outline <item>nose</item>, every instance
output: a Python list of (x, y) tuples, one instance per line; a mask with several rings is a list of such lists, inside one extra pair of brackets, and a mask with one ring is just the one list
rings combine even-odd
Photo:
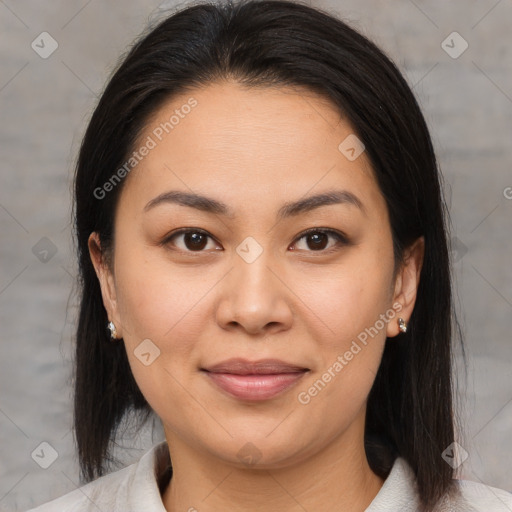
[(247, 333), (253, 335), (260, 335), (273, 334), (290, 328), (292, 324), (293, 314), (291, 303), (293, 296), (285, 277), (276, 262), (267, 257), (264, 251), (255, 261), (248, 262), (235, 253), (233, 260), (233, 268), (223, 280), (220, 292), (220, 299), (217, 305), (216, 318), (219, 325), (226, 330), (242, 329)]

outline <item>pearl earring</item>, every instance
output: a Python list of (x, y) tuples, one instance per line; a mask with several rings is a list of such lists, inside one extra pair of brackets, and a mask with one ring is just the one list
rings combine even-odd
[(404, 318), (398, 318), (398, 322), (399, 328), (402, 333), (406, 333), (407, 331), (407, 323), (402, 319)]
[(110, 321), (107, 326), (108, 331), (109, 329), (111, 339), (113, 340), (117, 339), (117, 334), (115, 324), (111, 321)]

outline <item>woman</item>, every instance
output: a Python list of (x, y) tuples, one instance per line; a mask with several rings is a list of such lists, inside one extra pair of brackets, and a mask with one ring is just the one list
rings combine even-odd
[[(445, 210), (436, 159), (427, 126), (412, 92), (394, 64), (375, 45), (341, 21), (320, 10), (288, 1), (249, 1), (238, 3), (196, 4), (170, 16), (135, 44), (107, 85), (87, 129), (79, 155), (75, 184), (75, 214), (82, 292), (77, 337), (74, 426), (84, 487), (33, 510), (268, 511), (355, 511), (512, 510), (512, 496), (506, 491), (453, 479), (462, 458), (456, 440), (451, 392), (451, 347), (453, 318)], [(143, 422), (154, 412), (161, 420), (166, 438), (131, 466), (106, 475), (116, 431), (126, 413), (136, 411)]]

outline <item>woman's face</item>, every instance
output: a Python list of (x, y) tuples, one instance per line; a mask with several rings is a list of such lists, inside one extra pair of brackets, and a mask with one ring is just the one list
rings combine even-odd
[[(204, 455), (239, 465), (251, 458), (263, 467), (283, 467), (307, 458), (335, 442), (361, 446), (366, 400), (380, 363), (386, 338), (398, 335), (397, 317), (410, 318), (414, 302), (421, 258), (414, 258), (394, 280), (392, 239), (386, 206), (363, 149), (354, 138), (351, 127), (330, 104), (313, 94), (290, 89), (246, 88), (234, 83), (217, 83), (172, 99), (149, 122), (136, 147), (142, 159), (128, 175), (118, 203), (115, 222), (115, 245), (112, 274), (100, 265), (94, 234), (90, 240), (91, 254), (101, 281), (105, 307), (124, 341), (132, 372), (144, 396), (162, 421), (172, 453), (174, 443), (183, 443)], [(204, 369), (234, 357), (252, 361), (273, 358), (308, 371), (272, 377), (213, 376)], [(192, 199), (191, 194), (210, 199)]]

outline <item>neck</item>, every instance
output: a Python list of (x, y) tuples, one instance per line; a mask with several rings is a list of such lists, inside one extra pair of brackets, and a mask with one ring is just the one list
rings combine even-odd
[(355, 428), (335, 439), (320, 451), (304, 458), (298, 463), (273, 468), (261, 469), (255, 466), (240, 469), (239, 464), (229, 462), (199, 451), (174, 435), (165, 434), (171, 453), (173, 472), (172, 479), (162, 495), (163, 504), (168, 512), (195, 510), (203, 512), (215, 512), (221, 510), (236, 510), (241, 512), (268, 511), (292, 512), (307, 510), (332, 510), (338, 512), (363, 512), (368, 507), (379, 491), (385, 481), (371, 471), (364, 452), (364, 439), (354, 439), (362, 429)]

